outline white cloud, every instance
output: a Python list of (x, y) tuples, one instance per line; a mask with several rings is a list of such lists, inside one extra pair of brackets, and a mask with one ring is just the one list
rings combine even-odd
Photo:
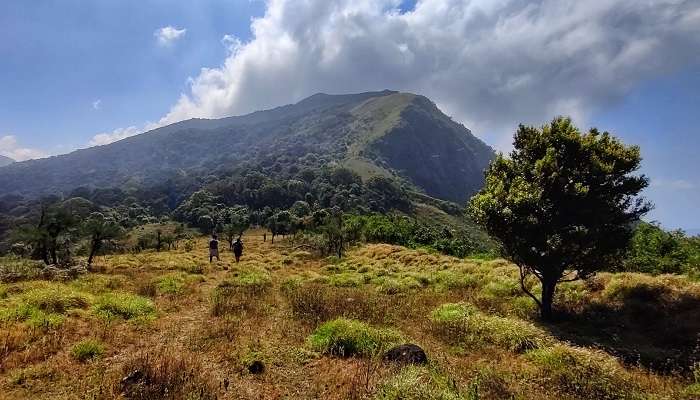
[(96, 99), (98, 100), (93, 101), (92, 106), (94, 110), (99, 110), (101, 106), (101, 99)]
[(125, 128), (118, 128), (111, 132), (96, 134), (91, 140), (89, 144), (91, 146), (97, 146), (109, 144), (118, 141), (138, 134), (143, 132), (145, 130), (132, 126)]
[(389, 88), (423, 94), (436, 101), (441, 108), (498, 148), (509, 148), (512, 133), (519, 122), (540, 124), (558, 114), (572, 115), (582, 125), (592, 111), (614, 102), (643, 80), (700, 60), (700, 3), (694, 0), (629, 1), (625, 0), (567, 1), (483, 0), (420, 0), (412, 12), (398, 12), (399, 0), (268, 0), (265, 16), (251, 21), (252, 39), (244, 44), (229, 35), (221, 40), (231, 51), (224, 63), (216, 68), (204, 68), (190, 82), (190, 88), (160, 121), (162, 125), (194, 117), (212, 118), (244, 113), (296, 101), (315, 92), (342, 93)]
[(18, 142), (15, 136), (11, 135), (4, 136), (0, 136), (0, 154), (11, 158), (17, 161), (23, 161), (31, 159), (43, 158), (48, 156), (48, 154), (41, 150), (37, 149), (21, 147)]
[(167, 46), (173, 43), (180, 38), (186, 34), (186, 29), (178, 29), (172, 26), (166, 26), (155, 31), (154, 35), (157, 39), (157, 41), (160, 45)]

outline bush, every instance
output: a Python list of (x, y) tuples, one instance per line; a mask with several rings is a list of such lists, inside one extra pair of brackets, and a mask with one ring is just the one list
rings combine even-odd
[(143, 318), (147, 319), (155, 317), (155, 306), (151, 300), (137, 295), (121, 292), (107, 293), (98, 298), (94, 307), (97, 314), (108, 319), (121, 318), (128, 320), (132, 319)]
[(600, 351), (587, 350), (561, 345), (534, 350), (527, 353), (526, 357), (540, 368), (539, 376), (545, 381), (553, 385), (562, 392), (588, 399), (612, 400), (623, 399), (636, 399), (641, 398), (637, 385), (632, 378), (619, 364), (616, 359)]
[(321, 353), (344, 357), (355, 356), (373, 356), (395, 345), (400, 344), (403, 340), (401, 333), (389, 328), (376, 328), (359, 321), (339, 318), (323, 324), (317, 328), (307, 340), (312, 349)]
[(72, 347), (71, 352), (72, 356), (79, 361), (83, 362), (94, 359), (100, 357), (104, 354), (104, 346), (99, 342), (91, 339), (87, 339), (77, 343)]
[(447, 340), (478, 346), (484, 343), (492, 344), (516, 352), (521, 352), (531, 349), (539, 348), (553, 340), (545, 332), (531, 324), (517, 319), (486, 315), (482, 313), (471, 304), (458, 303), (456, 304), (445, 304), (437, 308), (431, 315), (431, 319), (436, 326), (437, 333)]

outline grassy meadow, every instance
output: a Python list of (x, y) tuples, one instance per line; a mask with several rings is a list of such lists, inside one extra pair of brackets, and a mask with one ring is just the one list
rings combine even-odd
[[(207, 238), (200, 238), (169, 251), (98, 256), (91, 272), (66, 281), (43, 280), (35, 271), (35, 264), (8, 258), (0, 259), (0, 268), (13, 271), (12, 279), (0, 285), (0, 399), (14, 399), (442, 399), (700, 399), (700, 368), (697, 364), (700, 326), (700, 284), (682, 275), (655, 276), (633, 273), (602, 273), (589, 280), (560, 285), (555, 302), (560, 312), (556, 324), (539, 323), (534, 303), (521, 292), (516, 267), (503, 260), (460, 259), (386, 244), (368, 244), (351, 249), (344, 258), (317, 259), (287, 240), (263, 243), (261, 230), (244, 234), (245, 249), (241, 263), (236, 265), (230, 252), (222, 251), (222, 261), (208, 264)], [(381, 360), (383, 353), (393, 345), (413, 342), (424, 349), (430, 362), (424, 366), (397, 366)], [(534, 281), (524, 283), (537, 290)]]

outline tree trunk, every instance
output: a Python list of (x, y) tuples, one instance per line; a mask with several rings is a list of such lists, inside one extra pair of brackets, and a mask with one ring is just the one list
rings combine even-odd
[(541, 318), (546, 321), (551, 321), (553, 316), (553, 302), (556, 286), (557, 280), (546, 280), (542, 282), (542, 293), (540, 310), (541, 314)]
[(89, 267), (92, 263), (93, 259), (99, 248), (101, 243), (100, 241), (93, 240), (88, 260), (88, 265)]

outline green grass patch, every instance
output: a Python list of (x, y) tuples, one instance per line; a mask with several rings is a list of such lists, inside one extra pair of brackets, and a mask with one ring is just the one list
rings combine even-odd
[(486, 344), (490, 344), (516, 352), (521, 352), (531, 349), (539, 348), (553, 341), (544, 331), (529, 323), (518, 319), (487, 315), (481, 312), (471, 304), (463, 303), (450, 303), (438, 307), (431, 315), (431, 319), (438, 334), (448, 340), (477, 347)]
[(101, 357), (104, 353), (105, 349), (103, 344), (95, 340), (91, 339), (87, 339), (77, 343), (72, 347), (71, 352), (72, 357), (79, 361), (83, 362), (95, 359)]
[(384, 328), (376, 328), (360, 321), (341, 318), (321, 324), (306, 340), (313, 350), (321, 353), (346, 357), (351, 356), (373, 356), (391, 347), (403, 343), (403, 335), (394, 329)]
[(186, 284), (186, 280), (184, 274), (169, 274), (157, 278), (155, 281), (158, 292), (162, 294), (167, 294), (171, 295), (178, 294), (182, 293), (184, 289)]
[(126, 320), (137, 319), (150, 319), (155, 317), (155, 308), (154, 304), (150, 299), (129, 293), (121, 292), (108, 293), (101, 296), (95, 301), (94, 309), (97, 315), (109, 319), (121, 318)]
[(526, 358), (538, 366), (540, 377), (561, 391), (581, 398), (607, 400), (630, 399), (643, 399), (633, 377), (622, 368), (615, 358), (602, 352), (582, 349), (561, 345), (533, 350), (526, 354)]

